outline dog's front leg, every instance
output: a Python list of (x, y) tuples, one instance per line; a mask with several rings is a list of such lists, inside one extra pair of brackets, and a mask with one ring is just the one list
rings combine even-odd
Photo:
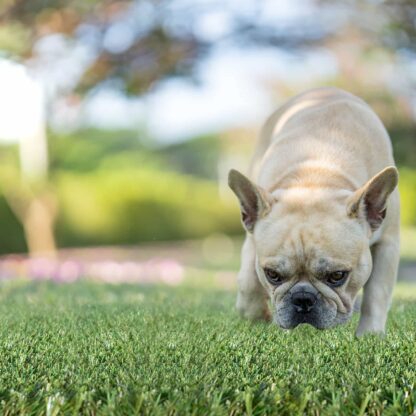
[(372, 248), (373, 264), (373, 269), (371, 275), (364, 288), (364, 292), (361, 310), (361, 316), (356, 333), (357, 337), (367, 333), (384, 333), (387, 316), (397, 275), (397, 270), (400, 256), (399, 251), (399, 235), (392, 236), (378, 243)]
[(252, 241), (252, 237), (248, 234), (243, 245), (241, 257), (241, 267), (238, 276), (238, 287), (237, 302), (236, 306), (238, 311), (242, 317), (252, 320), (270, 320), (270, 313), (267, 300), (267, 294), (259, 280), (255, 268), (255, 249)]

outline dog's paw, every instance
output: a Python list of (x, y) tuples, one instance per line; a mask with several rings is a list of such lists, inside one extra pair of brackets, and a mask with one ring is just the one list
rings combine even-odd
[(249, 302), (238, 295), (236, 306), (236, 308), (241, 317), (249, 320), (256, 321), (262, 320), (271, 321), (271, 316), (270, 311), (267, 305), (267, 302), (257, 302), (259, 301), (253, 302), (254, 301)]
[(384, 327), (380, 327), (379, 325), (359, 324), (359, 325), (354, 335), (358, 338), (369, 335), (376, 335), (380, 337), (381, 337), (385, 336), (385, 332)]

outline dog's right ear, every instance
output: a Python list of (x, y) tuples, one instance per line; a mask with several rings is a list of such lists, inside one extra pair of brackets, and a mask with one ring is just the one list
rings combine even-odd
[(241, 212), (242, 222), (245, 228), (249, 233), (253, 232), (256, 221), (266, 215), (270, 211), (272, 198), (266, 191), (253, 183), (245, 176), (236, 170), (232, 169), (229, 173), (228, 179), (228, 183), (230, 187), (239, 199)]

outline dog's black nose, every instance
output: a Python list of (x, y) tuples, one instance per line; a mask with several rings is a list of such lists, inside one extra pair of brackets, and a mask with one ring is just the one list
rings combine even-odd
[(313, 308), (315, 304), (317, 299), (316, 296), (312, 293), (303, 291), (299, 291), (294, 293), (293, 293), (291, 297), (292, 303), (294, 306), (297, 312), (302, 313), (306, 313), (310, 312)]

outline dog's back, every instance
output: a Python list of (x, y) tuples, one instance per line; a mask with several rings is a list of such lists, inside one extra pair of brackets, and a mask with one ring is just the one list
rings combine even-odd
[(348, 179), (344, 180), (346, 188), (356, 189), (376, 173), (388, 165), (394, 165), (390, 140), (386, 131), (380, 120), (366, 103), (357, 97), (345, 91), (335, 88), (318, 88), (303, 93), (293, 98), (271, 115), (264, 125), (252, 164), (251, 175), (254, 180), (268, 190), (278, 186), (284, 187), (316, 185), (330, 186), (334, 175), (343, 175), (347, 172)]

